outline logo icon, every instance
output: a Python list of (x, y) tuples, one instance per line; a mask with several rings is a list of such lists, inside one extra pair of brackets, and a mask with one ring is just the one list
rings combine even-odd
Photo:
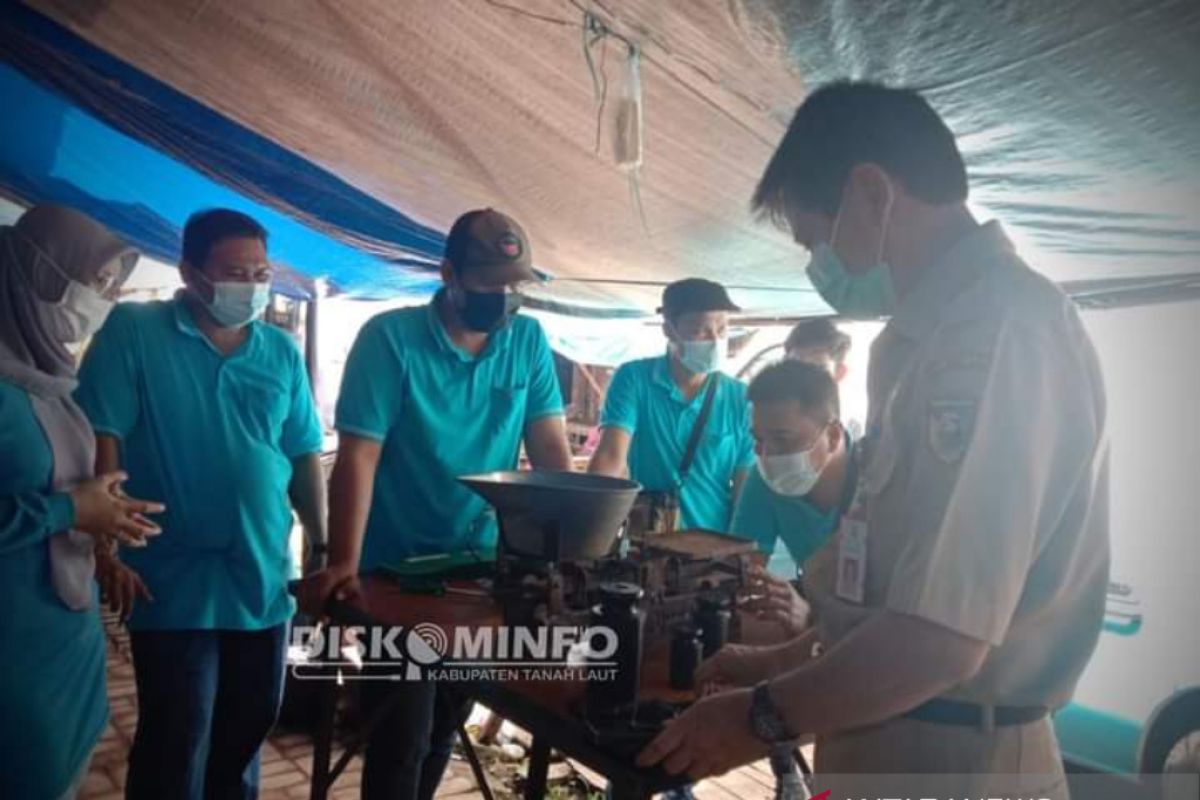
[(515, 259), (521, 256), (523, 249), (520, 239), (514, 233), (503, 233), (497, 241), (497, 246), (501, 253), (507, 257)]
[(412, 628), (407, 635), (406, 644), (406, 649), (410, 658), (423, 666), (429, 666), (443, 659), (449, 650), (449, 641), (445, 632), (440, 626), (430, 623), (420, 623)]

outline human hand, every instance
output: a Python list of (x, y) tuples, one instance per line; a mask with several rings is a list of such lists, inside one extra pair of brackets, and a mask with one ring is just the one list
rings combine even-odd
[(664, 729), (638, 756), (637, 765), (644, 768), (659, 764), (670, 774), (685, 773), (694, 780), (723, 773), (766, 756), (769, 746), (753, 734), (750, 725), (751, 689), (740, 689), (701, 699), (666, 725)]
[(127, 497), (121, 491), (121, 485), (128, 477), (125, 472), (115, 471), (81, 482), (68, 492), (75, 507), (75, 519), (74, 528), (99, 538), (115, 539), (128, 546), (139, 547), (146, 546), (148, 538), (161, 533), (161, 528), (143, 515), (165, 512), (164, 504)]
[(299, 607), (304, 612), (314, 617), (322, 617), (325, 613), (327, 605), (331, 599), (341, 602), (356, 603), (361, 599), (361, 589), (356, 569), (343, 565), (332, 565), (327, 568), (316, 572), (300, 581), (296, 593)]
[(126, 622), (133, 610), (137, 598), (152, 602), (154, 598), (138, 574), (114, 556), (105, 552), (97, 551), (97, 561), (96, 576), (101, 589), (102, 600), (107, 603), (110, 609), (117, 614), (122, 622)]
[(776, 670), (773, 647), (766, 647), (735, 644), (727, 644), (715, 654), (701, 663), (695, 673), (695, 682), (702, 694), (733, 687), (749, 687), (774, 676)]
[(756, 598), (745, 606), (745, 610), (754, 613), (758, 619), (777, 623), (783, 627), (786, 634), (793, 636), (800, 635), (808, 626), (811, 610), (809, 605), (799, 594), (791, 583), (768, 572), (764, 567), (752, 566), (749, 572), (751, 590)]

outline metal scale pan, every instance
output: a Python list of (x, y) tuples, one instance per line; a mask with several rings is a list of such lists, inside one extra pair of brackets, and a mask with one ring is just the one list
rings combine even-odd
[(641, 488), (638, 482), (582, 473), (542, 471), (498, 471), (489, 473), (459, 477), (459, 481), (480, 495), (495, 508), (498, 518), (502, 549), (512, 555), (554, 561), (595, 560), (609, 555)]

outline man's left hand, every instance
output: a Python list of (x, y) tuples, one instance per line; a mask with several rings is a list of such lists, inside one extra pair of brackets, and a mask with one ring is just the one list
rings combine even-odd
[(96, 578), (100, 586), (102, 599), (119, 618), (122, 623), (127, 622), (138, 599), (153, 603), (154, 598), (138, 574), (133, 570), (125, 565), (112, 553), (98, 551), (96, 561)]
[(694, 780), (723, 773), (766, 756), (768, 752), (768, 745), (753, 735), (750, 725), (751, 690), (737, 690), (707, 697), (697, 702), (670, 723), (637, 758), (638, 767), (648, 767), (661, 763), (664, 769), (671, 774), (685, 773)]

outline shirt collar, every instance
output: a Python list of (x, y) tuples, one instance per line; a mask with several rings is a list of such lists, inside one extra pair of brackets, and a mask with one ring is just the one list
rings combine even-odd
[(177, 329), (187, 335), (204, 338), (202, 333), (198, 327), (184, 295), (184, 290), (179, 290), (172, 299), (173, 317)]
[(908, 296), (904, 298), (888, 325), (889, 330), (899, 335), (918, 340), (925, 338), (934, 329), (941, 317), (941, 309), (974, 282), (984, 270), (1001, 260), (998, 256), (1012, 253), (1014, 249), (998, 222), (993, 221), (980, 226), (966, 235), (924, 273)]
[(656, 359), (652, 365), (650, 377), (652, 383), (659, 386), (674, 400), (685, 405), (701, 402), (710, 381), (720, 380), (719, 373), (713, 373), (709, 374), (699, 390), (691, 401), (687, 400), (679, 386), (675, 381), (670, 371), (670, 354), (665, 354)]
[(654, 362), (651, 372), (651, 378), (653, 383), (658, 385), (671, 399), (686, 405), (686, 401), (681, 390), (674, 380), (670, 368), (670, 354), (664, 354)]
[(653, 364), (651, 372), (652, 381), (665, 389), (678, 393), (678, 389), (670, 373), (669, 361), (670, 355), (664, 355), (657, 358)]
[[(185, 290), (181, 289), (176, 293), (171, 302), (175, 325), (178, 330), (186, 335), (198, 338), (206, 345), (215, 352), (221, 354), (196, 323), (194, 316), (184, 296)], [(233, 358), (240, 354), (248, 351), (253, 340), (257, 337), (259, 325), (265, 324), (256, 319), (247, 324), (248, 336), (239, 348), (227, 356), (222, 357)]]
[(506, 347), (512, 335), (513, 320), (512, 319), (501, 329), (490, 334), (484, 347), (478, 355), (474, 356), (455, 345), (445, 328), (438, 309), (438, 305), (445, 294), (445, 288), (440, 288), (426, 307), (426, 316), (430, 331), (439, 351), (446, 355), (455, 357), (464, 362), (480, 361), (489, 357)]

